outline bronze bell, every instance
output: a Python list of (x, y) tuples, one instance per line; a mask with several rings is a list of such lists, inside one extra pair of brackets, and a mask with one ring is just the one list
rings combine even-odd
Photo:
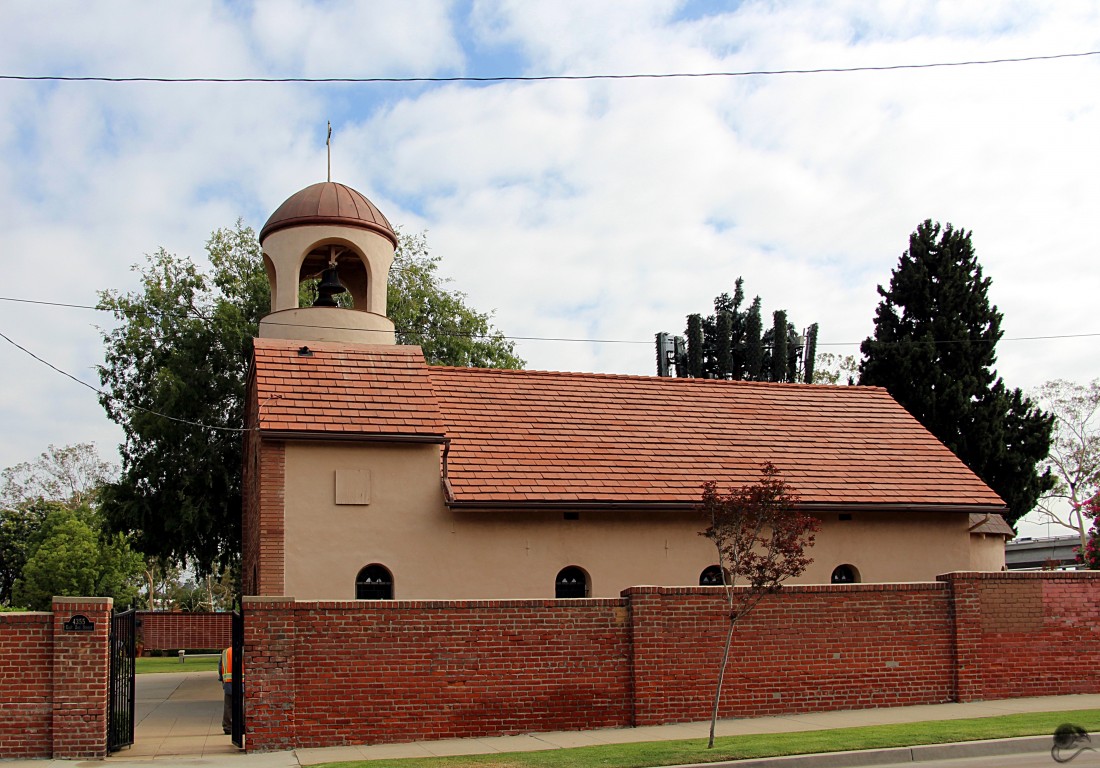
[(334, 307), (338, 306), (333, 297), (338, 294), (343, 293), (347, 290), (339, 281), (337, 270), (335, 266), (329, 266), (323, 271), (321, 280), (318, 286), (318, 296), (312, 306), (317, 307)]

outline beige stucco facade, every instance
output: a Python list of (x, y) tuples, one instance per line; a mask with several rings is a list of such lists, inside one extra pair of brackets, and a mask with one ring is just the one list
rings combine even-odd
[[(511, 387), (515, 382), (465, 382), (456, 390), (430, 375), (418, 349), (394, 346), (394, 325), (386, 315), (387, 281), (397, 237), (379, 210), (353, 189), (329, 182), (305, 188), (286, 200), (261, 230), (261, 245), (272, 296), (271, 313), (260, 322), (260, 337), (290, 342), (262, 345), (266, 366), (251, 372), (244, 480), (244, 594), (281, 595), (312, 600), (353, 600), (369, 566), (383, 566), (394, 599), (510, 599), (555, 597), (555, 580), (566, 567), (581, 568), (591, 597), (612, 597), (634, 585), (694, 586), (718, 558), (692, 505), (697, 497), (692, 472), (729, 469), (688, 441), (670, 452), (666, 440), (675, 423), (653, 432), (653, 417), (664, 412), (667, 400), (645, 400), (643, 383), (626, 381), (610, 393), (604, 381), (585, 379), (585, 396), (571, 407), (584, 411), (591, 387), (604, 387), (603, 409), (615, 415), (572, 434), (576, 410), (554, 412), (567, 380), (539, 380), (554, 403), (532, 418), (522, 400), (511, 418), (494, 420), (507, 400), (484, 400), (486, 386)], [(830, 583), (838, 566), (862, 582), (924, 582), (949, 571), (1003, 569), (1004, 536), (971, 533), (970, 512), (999, 508), (997, 497), (936, 442), (887, 396), (870, 413), (879, 432), (870, 435), (830, 399), (805, 399), (811, 390), (779, 384), (767, 394), (747, 389), (661, 391), (682, 400), (741, 397), (743, 409), (705, 420), (741, 432), (747, 450), (770, 462), (774, 451), (810, 471), (821, 528), (801, 583)], [(299, 306), (299, 285), (322, 274), (338, 278), (353, 307)], [(592, 445), (611, 443), (657, 457), (654, 464), (634, 464), (630, 482), (600, 496), (600, 489), (625, 471), (618, 453), (603, 451), (602, 463), (590, 460)], [(530, 441), (479, 441), (487, 434), (506, 437), (544, 431), (551, 422), (559, 430), (533, 463)], [(804, 454), (790, 435), (813, 430), (804, 414), (829, 413), (818, 447)], [(467, 485), (456, 495), (454, 460), (445, 461), (444, 445), (461, 446)], [(655, 471), (669, 481), (668, 462), (680, 467), (679, 494), (663, 495)], [(902, 451), (878, 441), (896, 434), (910, 435)], [(486, 407), (454, 418), (480, 398)], [(776, 422), (780, 410), (803, 416)], [(569, 507), (577, 498), (590, 499), (586, 506)], [(701, 418), (689, 408), (681, 421)], [(899, 470), (916, 466), (915, 478)]]
[[(690, 512), (616, 509), (575, 511), (578, 519), (568, 519), (562, 510), (454, 510), (446, 506), (439, 478), (440, 446), (433, 444), (397, 445), (300, 441), (288, 441), (285, 450), (285, 571), (284, 593), (300, 599), (354, 599), (356, 575), (367, 565), (382, 564), (392, 573), (395, 599), (553, 598), (555, 576), (564, 566), (580, 566), (590, 577), (591, 597), (609, 597), (634, 584), (697, 585), (701, 571), (716, 561), (712, 545), (699, 534), (703, 523)], [(915, 512), (908, 514), (851, 511), (846, 521), (838, 511), (821, 515), (822, 527), (811, 553), (814, 562), (798, 583), (829, 583), (834, 567), (851, 564), (864, 582), (928, 581), (945, 572), (973, 569), (965, 512)], [(369, 472), (369, 504), (336, 504), (337, 471)], [(990, 552), (990, 570), (1001, 569)]]

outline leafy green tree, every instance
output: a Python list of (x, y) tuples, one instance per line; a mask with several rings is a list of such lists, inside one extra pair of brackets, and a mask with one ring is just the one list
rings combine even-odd
[(93, 443), (81, 443), (59, 447), (52, 445), (36, 459), (6, 468), (0, 473), (0, 605), (11, 605), (13, 597), (13, 588), (23, 571), (48, 512), (59, 507), (75, 509), (96, 504), (99, 490), (114, 474), (115, 468), (100, 458)]
[(55, 502), (45, 502), (52, 506), (32, 542), (29, 556), (13, 589), (13, 602), (35, 610), (48, 610), (52, 596), (96, 596), (113, 597), (118, 604), (129, 604), (137, 594), (142, 568), (142, 556), (131, 550), (122, 534), (101, 535), (93, 512), (86, 506), (73, 510)]
[(399, 242), (388, 282), (387, 315), (395, 324), (398, 344), (420, 345), (429, 364), (468, 367), (522, 369), (526, 362), (514, 354), (514, 343), (505, 338), (502, 332), (492, 326), (492, 313), (480, 313), (467, 305), (464, 292), (448, 289), (449, 279), (439, 276), (438, 269), (441, 258), (430, 253), (424, 235), (399, 233)]
[[(124, 428), (121, 477), (105, 487), (101, 505), (110, 530), (130, 535), (140, 551), (163, 563), (189, 563), (201, 576), (234, 563), (240, 546), (242, 436), (246, 377), (260, 318), (270, 311), (270, 291), (255, 232), (238, 221), (234, 227), (215, 231), (205, 246), (212, 268), (206, 272), (190, 259), (159, 250), (134, 268), (140, 278), (140, 289), (126, 293), (109, 290), (100, 293), (99, 307), (113, 313), (117, 326), (102, 332), (106, 362), (98, 369), (103, 391), (102, 404), (110, 418)], [(464, 366), (523, 367), (510, 342), (490, 325), (490, 316), (467, 307), (463, 293), (446, 289), (447, 281), (438, 275), (439, 257), (429, 253), (423, 236), (401, 235), (389, 286), (389, 314), (398, 328), (398, 343), (420, 343), (430, 363)]]
[(131, 535), (138, 548), (151, 557), (173, 562), (192, 562), (199, 570), (230, 561), (240, 539), (242, 435), (245, 380), (251, 353), (251, 343), (261, 316), (270, 309), (268, 287), (255, 234), (239, 222), (234, 229), (214, 232), (206, 247), (214, 272), (206, 274), (193, 261), (159, 250), (140, 268), (141, 291), (128, 293), (102, 291), (99, 306), (112, 312), (120, 323), (104, 334), (105, 362), (98, 371), (105, 395), (100, 400), (109, 418), (123, 427), (122, 472), (118, 481), (105, 486), (102, 505), (109, 529)]
[(989, 279), (984, 277), (967, 231), (925, 220), (910, 237), (909, 247), (893, 271), (889, 288), (877, 287), (882, 299), (876, 313), (874, 336), (861, 344), (860, 383), (886, 387), (891, 395), (1004, 499), (1008, 507), (1006, 518), (1011, 524), (1031, 509), (1040, 496), (1054, 485), (1050, 472), (1036, 469), (1050, 448), (1052, 417), (1039, 409), (1017, 389), (1008, 390), (994, 369), (996, 342), (1002, 337), (1001, 314), (988, 300)]
[(37, 500), (30, 502), (21, 502), (0, 510), (0, 605), (13, 605), (13, 586), (21, 576), (30, 554), (31, 544), (44, 522), (47, 510), (44, 502)]

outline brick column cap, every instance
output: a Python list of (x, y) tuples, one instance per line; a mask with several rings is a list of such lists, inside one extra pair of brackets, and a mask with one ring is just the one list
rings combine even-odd
[(69, 597), (55, 596), (51, 598), (54, 605), (76, 604), (91, 605), (97, 605), (109, 608), (113, 606), (113, 598), (107, 597)]

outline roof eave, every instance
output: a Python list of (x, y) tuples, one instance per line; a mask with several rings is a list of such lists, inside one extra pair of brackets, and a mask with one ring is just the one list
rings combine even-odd
[(444, 444), (447, 439), (445, 435), (440, 433), (361, 433), (333, 432), (318, 430), (277, 430), (260, 428), (260, 434), (263, 439), (294, 441), (331, 441), (369, 443), (405, 443)]
[[(459, 509), (493, 511), (498, 510), (607, 510), (634, 509), (650, 511), (689, 511), (698, 509), (700, 502), (627, 500), (623, 501), (591, 500), (496, 500), (492, 501), (456, 499), (448, 482), (446, 504), (450, 508)], [(808, 513), (842, 511), (885, 512), (909, 511), (926, 512), (961, 512), (998, 513), (1005, 511), (1004, 505), (980, 504), (949, 504), (896, 502), (884, 503), (838, 502), (801, 502), (795, 507)]]

